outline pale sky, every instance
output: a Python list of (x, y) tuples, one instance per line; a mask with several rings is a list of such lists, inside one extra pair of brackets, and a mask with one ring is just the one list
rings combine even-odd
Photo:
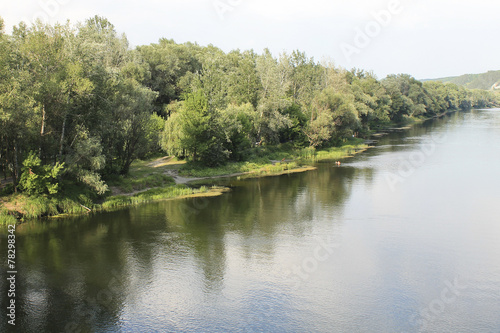
[(182, 43), (187, 41), (196, 42), (202, 45), (213, 44), (227, 52), (233, 49), (253, 49), (260, 54), (266, 46), (276, 55), (283, 51), (290, 52), (297, 49), (318, 60), (333, 60), (335, 64), (349, 69), (354, 67), (372, 71), (380, 78), (393, 73), (408, 73), (419, 79), (485, 72), (489, 70), (500, 70), (500, 45), (498, 38), (500, 31), (500, 2), (496, 0), (343, 0), (285, 0), (123, 0), (114, 2), (103, 0), (20, 0), (14, 1), (0, 0), (0, 16), (4, 18), (8, 32), (22, 20), (30, 22), (37, 16), (51, 23), (70, 21), (76, 23), (98, 14), (107, 18), (113, 23), (119, 33), (125, 33), (132, 46), (154, 43), (163, 37)]

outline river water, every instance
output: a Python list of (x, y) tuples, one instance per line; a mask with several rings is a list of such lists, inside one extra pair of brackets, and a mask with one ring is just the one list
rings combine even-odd
[[(233, 190), (219, 197), (166, 201), (98, 215), (25, 224), (17, 228), (16, 332), (500, 332), (500, 113), (498, 109), (456, 113), (417, 125), (407, 131), (395, 132), (381, 138), (374, 148), (345, 161), (341, 166), (324, 163), (318, 165), (318, 170), (300, 174), (245, 180), (232, 179), (222, 182)], [(6, 269), (1, 268), (2, 310), (7, 308)], [(0, 238), (2, 263), (6, 263), (6, 238)], [(13, 330), (2, 318), (0, 331)]]

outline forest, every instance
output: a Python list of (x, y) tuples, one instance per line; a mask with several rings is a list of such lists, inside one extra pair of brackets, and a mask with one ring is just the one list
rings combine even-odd
[(201, 46), (195, 43), (178, 44), (168, 39), (161, 39), (158, 43), (131, 48), (125, 35), (120, 35), (107, 19), (96, 16), (80, 24), (49, 25), (39, 22), (30, 26), (21, 23), (8, 35), (0, 17), (0, 172), (3, 178), (12, 178), (13, 182), (3, 193), (22, 192), (31, 196), (42, 195), (51, 196), (65, 191), (65, 187), (76, 186), (88, 189), (97, 195), (105, 195), (108, 191), (107, 179), (116, 175), (128, 175), (132, 161), (162, 154), (175, 156), (208, 167), (249, 159), (254, 148), (287, 143), (297, 148), (318, 149), (340, 145), (346, 138), (366, 136), (380, 128), (435, 116), (448, 111), (499, 106), (498, 94), (482, 90), (469, 90), (460, 86), (435, 82), (421, 82), (406, 74), (390, 75), (380, 80), (369, 72), (357, 69), (345, 70), (328, 61), (319, 62), (299, 50), (274, 56), (268, 49), (259, 54), (252, 50), (225, 52), (213, 45)]

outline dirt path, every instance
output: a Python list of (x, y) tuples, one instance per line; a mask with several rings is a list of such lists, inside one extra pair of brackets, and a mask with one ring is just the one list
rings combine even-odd
[(20, 211), (21, 207), (22, 207), (22, 203), (19, 202), (13, 203), (5, 201), (1, 198), (0, 199), (0, 207), (1, 207), (8, 210), (9, 211)]
[[(166, 169), (163, 173), (173, 178), (176, 184), (187, 184), (190, 182), (198, 180), (209, 179), (232, 177), (243, 175), (248, 173), (236, 173), (232, 174), (209, 177), (186, 177), (179, 175), (179, 170), (176, 168), (172, 169)], [(159, 168), (168, 166), (180, 165), (184, 163), (176, 160), (171, 156), (165, 156), (152, 161), (147, 164), (148, 167)], [(113, 195), (133, 196), (152, 189), (157, 187), (149, 187), (129, 192), (124, 192), (120, 190), (120, 188), (112, 186), (110, 189)]]
[(249, 174), (249, 172), (245, 172), (229, 174), (216, 176), (206, 177), (185, 177), (181, 176), (178, 174), (178, 170), (168, 170), (164, 173), (170, 176), (175, 180), (176, 184), (186, 184), (190, 182), (198, 180), (211, 179), (226, 178), (239, 176), (247, 174)]
[[(185, 185), (191, 182), (201, 180), (215, 179), (235, 177), (240, 176), (252, 174), (252, 172), (244, 172), (221, 175), (217, 176), (201, 177), (186, 177), (179, 175), (179, 169), (174, 167), (175, 168), (166, 168), (163, 173), (173, 178), (176, 184), (183, 184)], [(176, 160), (170, 156), (165, 156), (152, 161), (147, 164), (148, 167), (159, 168), (167, 166), (175, 166), (183, 164), (185, 162), (180, 162)], [(150, 190), (156, 187), (150, 187), (130, 192), (122, 192), (119, 188), (115, 187), (111, 187), (112, 195), (118, 195), (131, 196)], [(301, 172), (316, 169), (311, 167), (304, 168), (298, 168), (294, 170), (287, 170), (280, 173), (276, 173), (272, 175), (278, 175), (287, 173)], [(292, 160), (284, 160), (286, 161), (271, 160), (272, 164), (283, 162), (292, 162)]]
[(176, 164), (174, 160), (173, 162), (174, 157), (170, 156), (166, 156), (157, 159), (149, 163), (148, 164), (147, 166), (156, 168), (168, 165)]
[(113, 196), (118, 196), (116, 195), (127, 196), (133, 196), (140, 193), (144, 192), (157, 187), (151, 187), (143, 188), (143, 189), (130, 192), (123, 192), (117, 187), (110, 187), (112, 197)]
[(281, 160), (270, 160), (273, 165), (276, 165), (278, 163), (290, 163), (295, 161), (292, 159), (283, 159)]

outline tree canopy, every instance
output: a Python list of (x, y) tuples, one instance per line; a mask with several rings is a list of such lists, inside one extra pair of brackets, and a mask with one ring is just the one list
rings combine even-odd
[(82, 185), (101, 195), (107, 191), (106, 178), (116, 174), (126, 175), (133, 161), (161, 151), (210, 166), (218, 165), (230, 160), (241, 161), (254, 146), (290, 142), (299, 147), (324, 147), (338, 144), (347, 137), (363, 134), (380, 125), (404, 122), (412, 118), (430, 117), (447, 111), (499, 105), (498, 94), (437, 82), (421, 82), (406, 74), (392, 75), (379, 81), (372, 73), (356, 69), (346, 70), (327, 63), (319, 63), (299, 50), (274, 56), (268, 49), (259, 54), (252, 50), (224, 52), (213, 45), (201, 46), (194, 43), (179, 44), (163, 38), (158, 43), (130, 48), (126, 37), (117, 33), (113, 25), (103, 17), (96, 16), (79, 25), (50, 25), (39, 22), (29, 26), (21, 22), (10, 35), (5, 33), (0, 18), (0, 169), (5, 177), (12, 176), (17, 189), (36, 193), (55, 193), (59, 188), (55, 185), (60, 179)]

